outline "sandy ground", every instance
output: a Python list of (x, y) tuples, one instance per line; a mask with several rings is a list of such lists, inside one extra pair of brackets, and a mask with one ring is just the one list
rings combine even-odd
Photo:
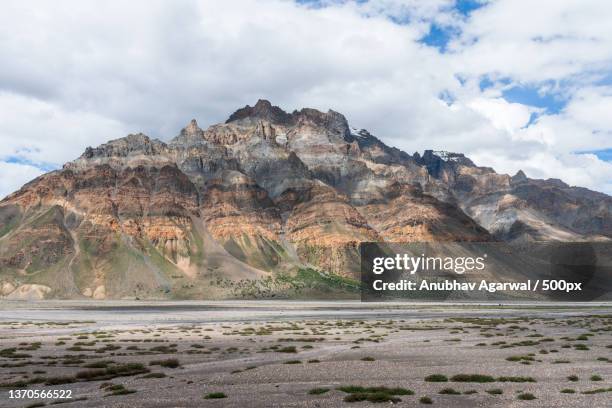
[[(396, 396), (396, 406), (428, 406), (419, 401), (427, 395), (437, 407), (612, 407), (612, 304), (536, 305), (365, 304), (356, 302), (191, 302), (170, 303), (140, 302), (42, 302), (36, 303), (0, 302), (0, 407), (42, 406), (65, 401), (68, 407), (294, 407), (385, 406), (391, 403), (345, 402), (353, 394), (337, 389), (347, 385), (398, 387), (414, 392)], [(73, 390), (73, 400), (9, 399), (9, 389), (46, 390)], [(481, 374), (486, 382), (461, 382), (451, 377), (460, 374)], [(427, 375), (442, 374), (448, 382), (426, 382)], [(209, 393), (223, 393), (225, 398), (205, 399)], [(537, 399), (521, 400), (519, 395), (530, 393)], [(308, 393), (316, 388), (329, 390), (319, 394)], [(157, 362), (172, 366), (178, 360), (178, 368), (159, 366)], [(444, 389), (452, 389), (453, 394), (439, 394)], [(501, 395), (486, 392), (497, 389)], [(565, 388), (575, 393), (561, 393)]]

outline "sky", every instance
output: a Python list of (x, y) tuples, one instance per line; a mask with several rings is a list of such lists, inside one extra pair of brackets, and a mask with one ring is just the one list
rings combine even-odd
[(289, 111), (306, 107), (342, 112), (354, 128), (365, 128), (388, 144), (411, 153), (430, 149), (463, 152), (479, 165), (492, 167), (501, 173), (515, 174), (520, 168), (531, 178), (557, 178), (612, 195), (612, 2), (605, 0), (372, 0), (368, 1), (302, 0), (157, 1), (149, 0), (91, 2), (63, 0), (55, 1), (3, 1), (0, 24), (0, 198), (31, 179), (79, 156), (85, 149), (138, 131), (165, 141), (175, 136), (194, 117), (203, 128), (225, 120), (234, 110), (263, 98)]

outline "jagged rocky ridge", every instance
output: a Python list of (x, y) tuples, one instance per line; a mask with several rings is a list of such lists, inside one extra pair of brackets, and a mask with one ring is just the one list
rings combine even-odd
[(567, 185), (558, 180), (532, 180), (520, 172), (515, 177), (497, 173), (492, 169), (477, 166), (462, 154), (429, 151), (412, 155), (386, 145), (366, 131), (352, 130), (342, 114), (308, 109), (288, 113), (264, 100), (235, 111), (226, 122), (202, 130), (194, 119), (168, 144), (137, 133), (93, 148), (87, 148), (81, 157), (27, 184), (0, 203), (0, 295), (12, 298), (183, 298), (272, 297), (299, 283), (291, 279), (297, 275), (342, 289), (359, 273), (358, 243), (365, 241), (411, 242), (415, 241), (604, 240), (612, 238), (611, 196)]

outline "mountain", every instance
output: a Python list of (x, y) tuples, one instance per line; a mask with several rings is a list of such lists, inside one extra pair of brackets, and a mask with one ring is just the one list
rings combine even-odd
[(366, 131), (352, 129), (342, 114), (308, 109), (288, 113), (264, 100), (235, 111), (226, 122), (202, 130), (194, 119), (168, 143), (135, 133), (94, 148), (88, 147), (79, 158), (32, 181), (0, 202), (0, 294), (9, 298), (141, 298), (204, 299), (291, 296), (355, 296), (355, 279), (359, 273), (359, 243), (366, 241), (412, 242), (417, 241), (456, 241), (607, 240), (612, 238), (611, 196), (567, 185), (559, 180), (532, 180), (520, 172), (514, 176), (498, 174), (492, 169), (477, 166), (462, 154), (430, 151), (412, 155), (388, 146)]

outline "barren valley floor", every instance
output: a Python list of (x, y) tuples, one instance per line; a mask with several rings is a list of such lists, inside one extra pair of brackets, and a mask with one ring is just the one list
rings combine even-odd
[[(394, 402), (399, 406), (421, 406), (456, 407), (604, 407), (612, 405), (612, 304), (422, 304), (336, 302), (122, 302), (49, 301), (32, 303), (0, 301), (0, 407), (48, 406), (62, 401), (66, 407), (307, 407), (369, 406), (377, 402)], [(47, 390), (72, 390), (72, 400), (9, 399), (10, 389)]]

